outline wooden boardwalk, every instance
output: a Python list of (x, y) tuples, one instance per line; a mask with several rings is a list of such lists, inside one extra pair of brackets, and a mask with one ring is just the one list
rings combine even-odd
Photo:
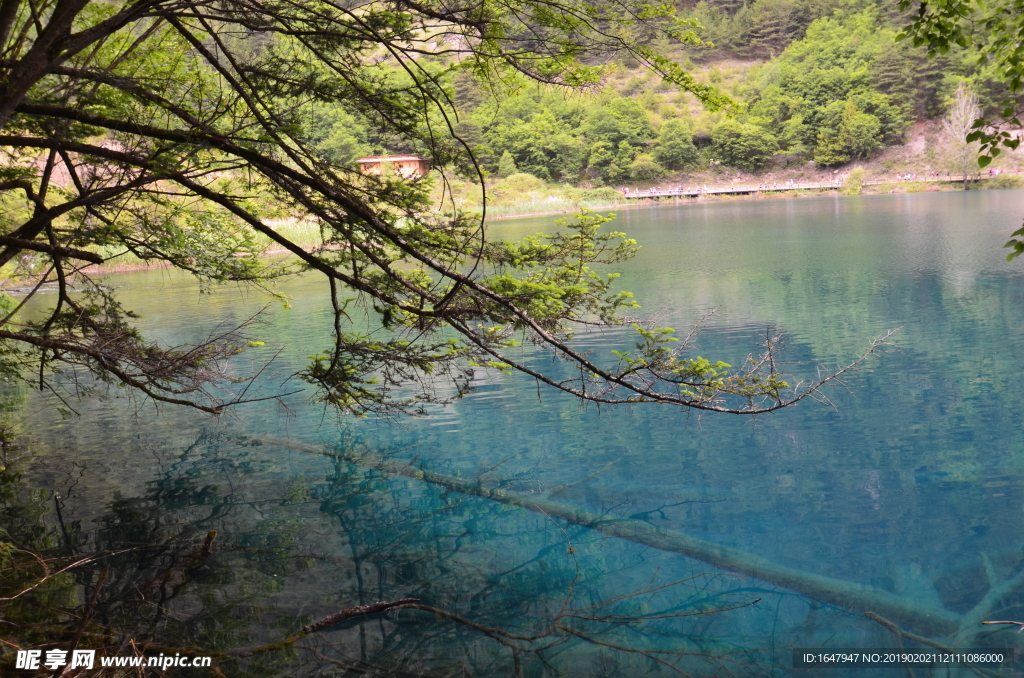
[[(842, 182), (787, 182), (768, 184), (712, 186), (701, 185), (697, 186), (681, 186), (674, 188), (662, 188), (630, 191), (623, 196), (628, 199), (654, 199), (679, 197), (694, 198), (706, 195), (772, 193), (779, 193), (811, 190), (818, 191), (839, 191), (842, 187)], [(923, 183), (950, 184), (961, 183), (965, 180), (962, 175), (957, 177), (929, 177), (911, 180), (894, 177), (876, 177), (863, 182), (863, 186), (882, 185), (916, 184)], [(968, 175), (967, 180), (972, 182), (991, 178), (988, 174)]]

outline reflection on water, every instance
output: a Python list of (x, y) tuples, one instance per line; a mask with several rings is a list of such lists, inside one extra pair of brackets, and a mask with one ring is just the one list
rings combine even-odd
[[(216, 422), (192, 412), (134, 407), (122, 399), (76, 403), (83, 415), (59, 422), (46, 412), (29, 418), (33, 452), (3, 520), (29, 531), (49, 549), (110, 550), (123, 543), (147, 548), (122, 557), (104, 591), (123, 617), (146, 619), (148, 638), (220, 651), (282, 639), (310, 622), (352, 605), (414, 596), (489, 626), (521, 632), (548, 624), (579, 567), (575, 604), (588, 604), (702, 574), (698, 584), (652, 600), (649, 610), (708, 610), (760, 598), (757, 604), (728, 612), (615, 626), (606, 645), (568, 641), (522, 663), (523, 675), (674, 675), (653, 657), (616, 651), (609, 645), (709, 653), (744, 662), (742, 668), (686, 658), (693, 673), (786, 674), (790, 646), (893, 647), (893, 636), (878, 624), (757, 579), (714, 576), (717, 570), (688, 558), (510, 506), (307, 452), (247, 443), (256, 434), (386, 453), (395, 461), (531, 497), (558, 490), (558, 501), (617, 520), (632, 520), (735, 548), (777, 564), (899, 595), (921, 607), (966, 616), (1024, 566), (1024, 436), (1019, 407), (1024, 364), (1024, 278), (1018, 264), (1006, 265), (1000, 247), (1024, 213), (1024, 191), (997, 191), (707, 204), (626, 211), (615, 225), (645, 246), (622, 278), (647, 311), (667, 314), (664, 324), (684, 328), (713, 306), (718, 314), (700, 341), (700, 355), (734, 363), (750, 352), (769, 324), (785, 332), (793, 371), (806, 377), (846, 359), (888, 328), (903, 326), (894, 350), (829, 394), (835, 408), (810, 404), (756, 420), (693, 415), (656, 407), (590, 409), (520, 378), (480, 372), (472, 395), (419, 420), (341, 422), (301, 395), (247, 406)], [(479, 631), (408, 610), (315, 636), (309, 650), (267, 653), (221, 665), (262, 674), (405, 670), (416, 675), (514, 676), (512, 653)], [(177, 343), (202, 336), (219, 321), (243, 321), (265, 301), (228, 290), (201, 296), (187, 279), (155, 271), (112, 278), (152, 332)], [(269, 394), (329, 340), (327, 299), (317, 281), (302, 278), (285, 284), (293, 307), (268, 309), (261, 339), (284, 350), (260, 383)], [(141, 603), (127, 595), (190, 554), (210, 529), (219, 531), (211, 557), (176, 580), (168, 601)], [(985, 604), (993, 614), (1024, 619), (1023, 593), (1009, 589)], [(492, 227), (514, 238), (546, 228), (549, 220), (526, 220)], [(623, 335), (614, 332), (580, 338), (591, 351), (609, 351)], [(232, 365), (239, 375), (255, 372), (263, 354), (256, 350)], [(88, 590), (103, 569), (99, 564), (74, 576)], [(1004, 645), (1008, 633), (986, 633), (970, 644)], [(857, 675), (907, 675), (901, 670)]]
[[(630, 676), (670, 662), (708, 674), (751, 667), (757, 655), (707, 632), (720, 620), (751, 604), (754, 598), (739, 579), (697, 569), (681, 583), (656, 577), (624, 593), (621, 566), (611, 568), (589, 530), (535, 515), (512, 515), (500, 505), (414, 482), (392, 483), (376, 469), (350, 464), (330, 450), (320, 456), (316, 477), (298, 477), (280, 467), (282, 449), (228, 434), (207, 434), (169, 459), (140, 495), (119, 495), (101, 512), (80, 502), (74, 489), (92, 475), (86, 464), (67, 485), (48, 492), (33, 488), (14, 463), (0, 474), (0, 509), (10, 541), (21, 550), (21, 570), (5, 567), (0, 582), (6, 595), (26, 589), (47, 574), (28, 554), (46, 559), (52, 572), (87, 555), (94, 560), (53, 578), (5, 608), (5, 617), (21, 647), (69, 647), (80, 627), (75, 621), (88, 614), (86, 646), (107, 655), (158, 652), (213, 655), (224, 675), (347, 675), (542, 675), (546, 664), (597, 675), (626, 671)], [(310, 623), (347, 607), (410, 597), (460, 616), (454, 620), (412, 608), (337, 627), (283, 646), (279, 643)]]

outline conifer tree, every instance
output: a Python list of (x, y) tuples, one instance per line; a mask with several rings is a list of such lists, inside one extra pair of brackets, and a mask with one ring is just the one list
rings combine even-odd
[(497, 175), (501, 177), (507, 177), (517, 173), (519, 171), (512, 156), (508, 150), (505, 150), (502, 155), (499, 162)]

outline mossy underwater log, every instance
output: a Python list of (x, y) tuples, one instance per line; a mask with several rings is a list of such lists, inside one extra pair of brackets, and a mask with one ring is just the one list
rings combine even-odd
[(874, 612), (900, 624), (943, 636), (953, 634), (961, 628), (963, 617), (951, 611), (923, 605), (905, 597), (874, 587), (798, 570), (740, 550), (695, 538), (679, 532), (663, 529), (635, 519), (610, 518), (590, 511), (548, 499), (544, 496), (531, 496), (487, 487), (476, 481), (425, 470), (416, 466), (392, 461), (376, 455), (341, 451), (268, 435), (245, 437), (264, 444), (339, 458), (357, 465), (376, 468), (387, 473), (420, 480), (455, 491), (526, 509), (617, 537), (669, 552), (678, 553), (729, 572), (750, 576), (856, 613)]

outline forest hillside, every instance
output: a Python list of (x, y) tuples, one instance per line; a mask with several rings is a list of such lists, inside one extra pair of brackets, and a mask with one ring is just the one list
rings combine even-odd
[[(693, 97), (652, 75), (631, 58), (594, 65), (604, 69), (603, 85), (583, 94), (535, 84), (513, 83), (512, 91), (491, 92), (469, 71), (441, 63), (457, 115), (454, 134), (471, 148), (490, 186), (490, 203), (499, 206), (533, 195), (574, 201), (612, 197), (609, 189), (691, 181), (720, 182), (760, 176), (833, 176), (859, 167), (875, 173), (959, 173), (977, 170), (975, 156), (964, 140), (973, 119), (954, 125), (949, 116), (958, 107), (969, 115), (993, 109), (1007, 94), (998, 77), (978, 64), (977, 54), (957, 47), (934, 59), (897, 35), (909, 19), (889, 0), (705, 0), (678, 8), (681, 15), (698, 20), (708, 46), (657, 43), (701, 81), (712, 85), (741, 104), (737, 115), (707, 110)], [(322, 149), (333, 161), (350, 162), (360, 155), (399, 153), (430, 154), (430, 150), (374, 135), (348, 114), (325, 110), (322, 122)], [(479, 202), (478, 189), (457, 177), (474, 178), (476, 168), (461, 168), (446, 174), (450, 189), (467, 204)], [(1020, 160), (1010, 153), (994, 165), (1016, 169)]]

